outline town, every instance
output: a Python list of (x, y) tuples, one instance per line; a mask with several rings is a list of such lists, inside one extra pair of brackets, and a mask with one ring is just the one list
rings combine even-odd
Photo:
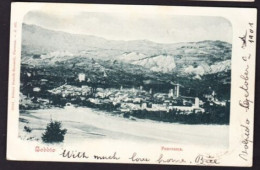
[(120, 114), (126, 117), (134, 116), (139, 118), (145, 111), (146, 115), (144, 117), (149, 118), (147, 114), (152, 113), (158, 115), (170, 113), (175, 112), (173, 113), (181, 115), (198, 114), (209, 114), (209, 111), (215, 109), (208, 109), (211, 107), (229, 108), (229, 101), (223, 101), (218, 99), (215, 91), (209, 88), (208, 90), (201, 99), (197, 96), (184, 96), (185, 86), (181, 84), (173, 82), (170, 82), (171, 86), (167, 93), (160, 92), (156, 92), (151, 88), (148, 89), (142, 85), (130, 88), (122, 85), (118, 88), (103, 88), (93, 84), (86, 74), (82, 72), (75, 74), (74, 75), (73, 83), (69, 83), (67, 79), (61, 80), (51, 77), (47, 71), (48, 76), (42, 77), (40, 72), (32, 72), (31, 69), (23, 72), (22, 76), (24, 80), (21, 84), (20, 105), (20, 109), (30, 109), (52, 107), (54, 106), (59, 107), (63, 107), (67, 109), (83, 106), (100, 109), (109, 112)]

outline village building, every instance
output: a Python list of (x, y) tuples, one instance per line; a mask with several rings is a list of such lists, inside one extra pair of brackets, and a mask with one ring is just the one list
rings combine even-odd
[(41, 90), (41, 88), (39, 87), (34, 87), (33, 90), (33, 92), (40, 92)]
[(84, 73), (79, 73), (78, 76), (79, 82), (81, 82), (85, 81), (85, 77), (86, 78)]

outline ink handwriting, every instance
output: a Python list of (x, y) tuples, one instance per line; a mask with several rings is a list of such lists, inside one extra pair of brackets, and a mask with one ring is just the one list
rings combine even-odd
[[(243, 81), (243, 85), (242, 85), (239, 87), (242, 91), (243, 89), (244, 95), (244, 99), (240, 100), (239, 101), (239, 105), (244, 108), (246, 112), (250, 109), (250, 104), (254, 102), (250, 100), (249, 99), (250, 95), (249, 90), (249, 72), (250, 66), (247, 64), (244, 70), (243, 74), (240, 75), (240, 77)], [(250, 59), (251, 55), (250, 54), (247, 58), (247, 56), (243, 56), (242, 59), (245, 63), (246, 62)]]
[(129, 159), (133, 162), (148, 162), (151, 160), (149, 158), (143, 157), (138, 157), (136, 152), (135, 151)]
[(77, 158), (81, 158), (88, 159), (89, 158), (86, 154), (85, 152), (71, 151), (67, 151), (66, 149), (64, 150), (63, 150), (62, 154), (59, 154), (63, 156), (61, 157), (68, 158), (75, 158), (73, 159)]
[(164, 158), (164, 156), (165, 155), (161, 154), (160, 155), (156, 162), (160, 163), (158, 164), (165, 163), (185, 163), (187, 162), (183, 159), (168, 158)]
[(195, 163), (202, 165), (210, 165), (219, 164), (218, 158), (217, 160), (214, 156), (209, 155), (205, 156), (200, 154), (201, 155), (198, 155), (195, 159)]
[(241, 142), (243, 146), (243, 150), (240, 152), (239, 157), (245, 161), (247, 161), (248, 151), (249, 147), (249, 143), (253, 143), (252, 142), (249, 138), (250, 138), (250, 130), (249, 128), (250, 122), (247, 118), (245, 124), (241, 124), (241, 128), (242, 127), (244, 132), (243, 133), (243, 140)]

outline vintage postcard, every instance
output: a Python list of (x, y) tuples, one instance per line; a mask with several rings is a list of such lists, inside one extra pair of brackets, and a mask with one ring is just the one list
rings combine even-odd
[(41, 3), (13, 3), (11, 19), (8, 114), (7, 160), (77, 162), (179, 165), (224, 166), (252, 166), (253, 148), (254, 99), (256, 34), (256, 9), (244, 8), (185, 7), (163, 6), (109, 5)]

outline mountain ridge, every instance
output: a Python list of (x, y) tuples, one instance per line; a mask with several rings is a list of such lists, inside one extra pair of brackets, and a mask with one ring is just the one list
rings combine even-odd
[[(108, 40), (104, 38), (91, 35), (87, 35), (73, 34), (60, 31), (55, 31), (34, 25), (23, 24), (22, 39), (22, 62), (28, 64), (32, 63), (39, 64), (43, 63), (48, 64), (48, 61), (55, 57), (57, 61), (63, 60), (67, 57), (68, 59), (72, 59), (76, 57), (84, 57), (105, 60), (115, 60), (126, 63), (140, 66), (151, 69), (151, 71), (160, 72), (173, 72), (183, 74), (196, 74), (196, 69), (204, 64), (205, 68), (213, 66), (213, 72), (220, 72), (224, 70), (231, 70), (230, 64), (225, 64), (225, 68), (219, 68), (224, 66), (218, 63), (225, 61), (230, 61), (231, 57), (232, 45), (226, 42), (218, 41), (206, 40), (198, 42), (188, 42), (164, 44), (153, 42), (149, 40), (132, 40), (128, 41), (114, 40)], [(33, 56), (36, 54), (42, 56), (35, 63)], [(210, 74), (211, 72), (203, 69), (204, 74)], [(194, 71), (184, 72), (187, 67)]]

